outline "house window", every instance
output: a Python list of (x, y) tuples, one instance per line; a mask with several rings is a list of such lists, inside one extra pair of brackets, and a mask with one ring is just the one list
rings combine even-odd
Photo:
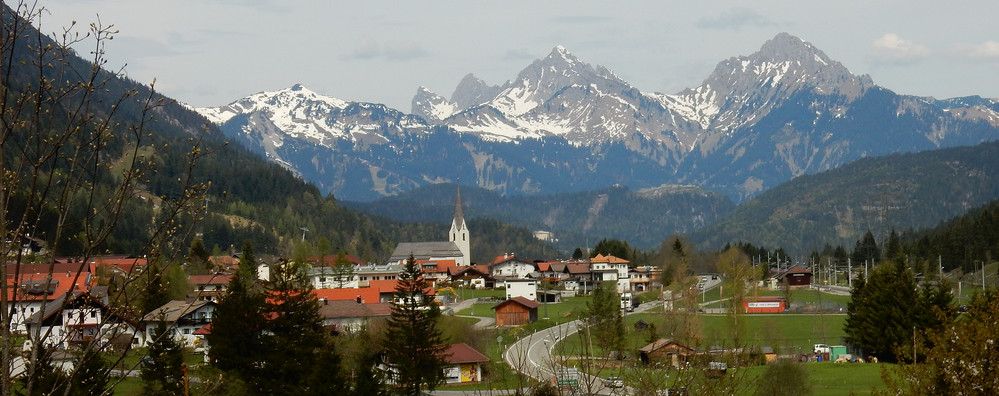
[(98, 312), (94, 311), (91, 311), (90, 313), (90, 317), (92, 318), (96, 318), (97, 315), (95, 314)]
[(187, 335), (191, 334), (191, 329), (186, 328), (184, 329), (183, 330), (183, 334)]

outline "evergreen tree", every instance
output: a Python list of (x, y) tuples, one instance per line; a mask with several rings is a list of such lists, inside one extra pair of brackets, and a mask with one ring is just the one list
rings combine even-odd
[(160, 264), (154, 262), (148, 265), (147, 269), (142, 275), (145, 282), (145, 291), (141, 294), (139, 309), (143, 315), (152, 312), (158, 308), (171, 301), (167, 285), (164, 279), (163, 272)]
[(345, 253), (342, 251), (338, 253), (332, 268), (332, 276), (338, 288), (342, 288), (354, 278), (354, 266), (346, 257)]
[(165, 395), (177, 395), (183, 393), (183, 346), (173, 338), (169, 332), (166, 324), (162, 319), (151, 335), (153, 341), (148, 348), (148, 360), (143, 363), (140, 369), (140, 377), (143, 382), (143, 393), (150, 396)]
[(882, 378), (888, 388), (874, 394), (941, 395), (978, 395), (999, 394), (999, 349), (995, 345), (995, 338), (999, 331), (999, 292), (991, 290), (975, 296), (967, 312), (938, 329), (928, 332), (925, 343), (919, 342), (920, 355), (926, 355), (916, 364), (900, 364), (882, 372)]
[(192, 242), (187, 254), (187, 262), (192, 273), (208, 273), (215, 269), (210, 260), (211, 255), (200, 238), (194, 238)]
[(264, 375), (261, 368), (266, 349), (263, 334), (266, 325), (265, 312), (265, 296), (257, 287), (255, 274), (256, 264), (251, 245), (245, 242), (238, 269), (231, 280), (225, 295), (218, 304), (214, 313), (211, 333), (205, 337), (210, 347), (208, 353), (210, 361), (230, 379), (245, 383), (248, 391), (255, 390), (259, 392), (258, 380)]
[[(321, 353), (326, 360), (331, 360), (330, 354), (335, 354), (331, 345), (326, 345), (322, 327), (322, 319), (319, 314), (319, 304), (305, 275), (305, 266), (296, 262), (290, 262), (274, 268), (268, 296), (267, 311), (271, 318), (266, 324), (264, 359), (264, 374), (259, 378), (264, 394), (276, 394), (290, 386), (297, 389), (310, 389), (308, 382), (314, 371)], [(332, 376), (339, 376), (339, 364), (331, 367), (320, 368)]]
[(606, 353), (623, 350), (624, 340), (624, 328), (620, 306), (620, 300), (617, 294), (612, 289), (614, 282), (602, 282), (594, 290), (592, 299), (587, 304), (587, 308), (584, 314), (586, 322), (589, 326), (589, 334), (593, 341)]
[(852, 259), (855, 264), (861, 264), (866, 261), (872, 264), (879, 262), (881, 259), (881, 252), (875, 239), (872, 232), (868, 230), (862, 239), (857, 241), (855, 248), (852, 255)]
[(103, 394), (109, 388), (110, 378), (110, 364), (104, 357), (101, 351), (94, 345), (90, 345), (77, 354), (76, 361), (76, 365), (70, 377), (70, 387), (68, 395), (77, 396), (86, 396)]
[(949, 291), (943, 286), (921, 292), (917, 288), (914, 275), (910, 269), (906, 268), (903, 261), (899, 259), (878, 265), (871, 273), (867, 282), (861, 280), (855, 281), (848, 307), (848, 314), (844, 327), (847, 342), (860, 348), (864, 354), (877, 356), (880, 360), (895, 361), (906, 356), (897, 355), (897, 347), (911, 351), (914, 333), (938, 327), (948, 320), (938, 318), (938, 313), (951, 312)]
[[(314, 351), (313, 363), (305, 379), (302, 394), (320, 396), (346, 394), (350, 389), (341, 365), (341, 356), (337, 351), (333, 340), (325, 336), (322, 345)], [(375, 392), (356, 393), (354, 394), (366, 396), (377, 396)]]
[(44, 343), (39, 343), (35, 348), (37, 356), (33, 363), (26, 359), (25, 375), (19, 377), (20, 388), (17, 392), (18, 395), (26, 396), (59, 395), (63, 393), (68, 382), (68, 376), (60, 369), (53, 366), (52, 361), (51, 350), (44, 345)]
[(590, 257), (595, 257), (597, 254), (610, 255), (630, 261), (633, 261), (632, 249), (626, 241), (604, 239), (597, 243), (592, 252), (590, 252)]
[(411, 254), (399, 276), (395, 297), (397, 301), (393, 308), (386, 330), (385, 356), (391, 368), (395, 384), (406, 394), (418, 395), (422, 389), (434, 390), (445, 378), (443, 370), (445, 363), (443, 355), (446, 349), (441, 331), (436, 327), (440, 312), (432, 297), (425, 292), (431, 287), (423, 277), (421, 270)]

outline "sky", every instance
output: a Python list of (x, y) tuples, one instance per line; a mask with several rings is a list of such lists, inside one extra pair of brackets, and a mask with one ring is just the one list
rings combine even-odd
[[(674, 93), (697, 86), (725, 59), (752, 54), (781, 31), (804, 39), (858, 75), (870, 75), (876, 84), (902, 94), (944, 98), (973, 95), (999, 99), (999, 2), (992, 0), (961, 0), (949, 2), (915, 0), (767, 1), (535, 1), (396, 1), (156, 0), (38, 0), (46, 10), (40, 25), (44, 33), (60, 32), (77, 20), (76, 31), (85, 32), (90, 24), (111, 25), (119, 32), (105, 46), (108, 69), (122, 69), (131, 79), (148, 84), (155, 79), (157, 91), (196, 107), (221, 106), (257, 92), (280, 90), (299, 83), (316, 92), (343, 100), (380, 103), (409, 113), (412, 99), (421, 85), (449, 99), (461, 78), (470, 73), (495, 86), (512, 79), (535, 59), (542, 59), (559, 44), (585, 63), (604, 66), (643, 92)], [(94, 41), (86, 41), (74, 47), (83, 55), (93, 50)]]

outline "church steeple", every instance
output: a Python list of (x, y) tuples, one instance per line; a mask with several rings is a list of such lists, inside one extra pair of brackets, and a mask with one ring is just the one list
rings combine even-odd
[(454, 216), (449, 234), (449, 241), (454, 243), (462, 253), (465, 262), (457, 264), (462, 266), (471, 264), (470, 257), (470, 250), (469, 231), (465, 222), (460, 192), (460, 183), (457, 187), (457, 191)]

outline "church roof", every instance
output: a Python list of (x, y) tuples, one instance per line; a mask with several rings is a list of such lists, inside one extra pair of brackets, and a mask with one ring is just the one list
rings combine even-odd
[(416, 260), (428, 260), (449, 257), (463, 257), (462, 252), (454, 242), (403, 242), (398, 245), (389, 259), (389, 262), (399, 262), (407, 260), (411, 253)]

